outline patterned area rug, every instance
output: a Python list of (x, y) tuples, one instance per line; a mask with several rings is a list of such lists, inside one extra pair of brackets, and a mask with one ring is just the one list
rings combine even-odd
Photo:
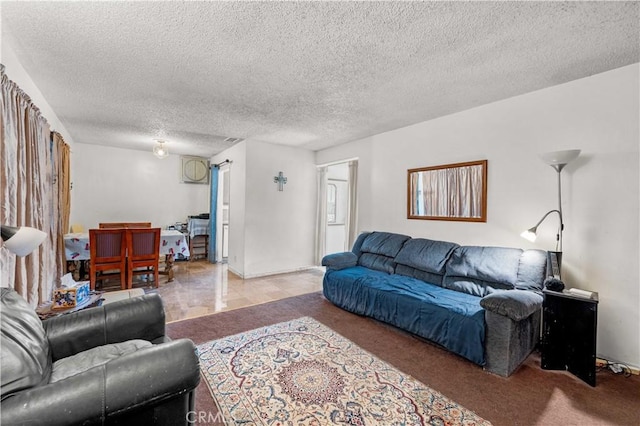
[(298, 319), (261, 328), (199, 345), (198, 350), (203, 374), (214, 398), (227, 424), (292, 425), (490, 425), (490, 423), (362, 349), (352, 342), (311, 318), (304, 317)]

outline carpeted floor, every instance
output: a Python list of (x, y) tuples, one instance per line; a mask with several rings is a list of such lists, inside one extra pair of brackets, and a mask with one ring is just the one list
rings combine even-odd
[[(545, 371), (540, 368), (539, 354), (533, 353), (511, 377), (503, 378), (483, 371), (481, 367), (429, 343), (376, 321), (349, 313), (334, 306), (318, 292), (269, 303), (167, 324), (168, 335), (173, 338), (190, 338), (197, 344), (260, 327), (305, 316), (314, 318), (373, 354), (472, 411), (495, 425), (640, 425), (640, 378), (636, 376), (626, 378), (604, 371), (597, 373), (597, 386), (593, 388), (567, 372)], [(214, 420), (217, 409), (203, 379), (196, 395), (196, 412), (204, 420)]]

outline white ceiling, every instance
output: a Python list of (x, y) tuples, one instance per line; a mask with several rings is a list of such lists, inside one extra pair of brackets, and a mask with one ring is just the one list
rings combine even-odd
[(246, 138), (316, 150), (639, 62), (639, 2), (186, 2), (1, 2), (2, 35), (76, 142), (150, 150), (156, 137), (166, 138), (171, 153), (210, 156), (230, 146), (225, 137)]

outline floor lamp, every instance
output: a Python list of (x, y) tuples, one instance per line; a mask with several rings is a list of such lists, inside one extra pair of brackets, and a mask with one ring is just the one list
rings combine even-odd
[(22, 257), (27, 255), (36, 249), (45, 239), (47, 235), (46, 233), (37, 229), (29, 227), (13, 227), (2, 225), (0, 225), (0, 231), (1, 237), (4, 243), (4, 247), (16, 255)]
[(557, 173), (558, 191), (558, 208), (547, 212), (543, 216), (535, 225), (522, 233), (522, 237), (532, 242), (536, 240), (538, 227), (551, 213), (557, 213), (559, 218), (560, 224), (556, 238), (556, 252), (549, 252), (554, 254), (557, 260), (558, 272), (560, 272), (562, 256), (562, 233), (564, 229), (564, 224), (562, 210), (562, 206), (561, 173), (564, 167), (570, 162), (576, 159), (582, 150), (568, 150), (545, 153), (541, 155), (541, 159), (555, 169)]

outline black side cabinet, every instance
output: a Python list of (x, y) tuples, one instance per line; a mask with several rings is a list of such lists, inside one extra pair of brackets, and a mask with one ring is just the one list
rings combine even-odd
[(596, 339), (598, 294), (594, 293), (590, 298), (575, 295), (565, 292), (556, 292), (545, 289), (543, 307), (543, 326), (541, 368), (549, 370), (567, 370), (587, 383), (592, 386), (596, 386)]

